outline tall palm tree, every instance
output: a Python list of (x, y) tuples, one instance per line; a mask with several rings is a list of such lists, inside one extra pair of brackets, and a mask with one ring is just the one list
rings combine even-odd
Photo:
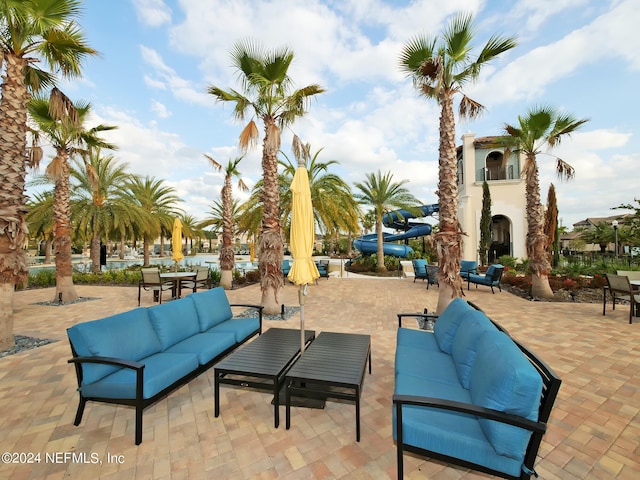
[[(522, 172), (525, 179), (527, 229), (526, 249), (529, 260), (529, 268), (532, 274), (532, 296), (540, 298), (549, 298), (553, 296), (548, 277), (551, 267), (546, 250), (546, 236), (544, 232), (544, 214), (540, 197), (539, 174), (537, 156), (551, 150), (558, 145), (564, 137), (568, 137), (582, 126), (589, 119), (576, 119), (572, 115), (560, 112), (549, 106), (537, 106), (530, 109), (525, 116), (518, 116), (518, 121), (516, 125), (504, 124), (504, 134), (499, 141), (506, 147), (505, 158), (512, 152), (524, 155), (525, 159)], [(560, 179), (572, 179), (575, 168), (556, 156), (556, 173)]]
[[(76, 159), (71, 168), (71, 175), (75, 182), (72, 198), (72, 216), (79, 231), (85, 232), (91, 241), (90, 248), (90, 258), (92, 262), (92, 272), (100, 272), (100, 247), (101, 241), (117, 232), (122, 239), (132, 225), (143, 221), (142, 211), (130, 202), (124, 191), (125, 183), (130, 177), (126, 164), (118, 164), (112, 155), (103, 156), (101, 149), (94, 149), (82, 160)], [(121, 253), (123, 249), (121, 244)]]
[(37, 138), (41, 134), (45, 136), (57, 154), (47, 167), (46, 176), (54, 180), (54, 248), (56, 264), (56, 287), (54, 300), (66, 302), (78, 300), (78, 295), (73, 284), (72, 274), (71, 245), (71, 218), (69, 161), (74, 155), (87, 153), (87, 149), (100, 147), (112, 149), (116, 148), (99, 137), (99, 133), (117, 128), (113, 126), (99, 125), (88, 129), (84, 124), (91, 112), (91, 103), (79, 101), (74, 104), (55, 87), (50, 97), (36, 96), (29, 101), (28, 110), (31, 119), (38, 127)]
[[(280, 222), (277, 154), (280, 148), (281, 130), (306, 113), (309, 98), (325, 91), (321, 86), (314, 84), (295, 90), (291, 88), (293, 82), (287, 73), (295, 54), (288, 48), (270, 51), (264, 49), (252, 41), (242, 41), (235, 44), (231, 53), (233, 65), (238, 71), (242, 85), (242, 93), (232, 89), (227, 91), (215, 86), (210, 86), (208, 90), (218, 101), (235, 103), (234, 116), (243, 121), (248, 113), (262, 120), (264, 127), (262, 158), (263, 182), (263, 215), (258, 246), (259, 266), (261, 277), (262, 304), (266, 314), (276, 314), (280, 312), (278, 293), (283, 284), (283, 277), (280, 267), (282, 259), (282, 240)], [(252, 118), (240, 134), (240, 147), (244, 151), (259, 139), (259, 131)]]
[(193, 245), (194, 238), (199, 239), (203, 237), (204, 235), (203, 231), (195, 217), (189, 214), (183, 213), (179, 217), (181, 221), (183, 234), (185, 241), (189, 243), (189, 250), (193, 256), (196, 254)]
[[(233, 270), (235, 263), (233, 246), (234, 226), (235, 218), (233, 215), (232, 178), (238, 178), (238, 188), (243, 192), (249, 189), (240, 176), (241, 174), (238, 169), (238, 165), (244, 157), (242, 156), (229, 160), (224, 170), (225, 175), (224, 184), (221, 192), (222, 204), (222, 243), (220, 249), (219, 257), (221, 273), (220, 285), (226, 289), (232, 288)], [(212, 167), (218, 171), (222, 170), (223, 166), (209, 155), (205, 154)]]
[(142, 236), (144, 249), (143, 266), (150, 266), (149, 244), (162, 233), (162, 225), (173, 224), (175, 217), (179, 215), (179, 210), (175, 205), (181, 200), (175, 193), (175, 189), (164, 184), (164, 180), (157, 180), (153, 177), (148, 176), (142, 177), (129, 177), (124, 187), (128, 192), (131, 203), (141, 209), (144, 213), (143, 222), (134, 224), (134, 232)]
[(428, 99), (437, 101), (441, 108), (439, 131), (440, 135), (439, 158), (439, 230), (435, 237), (437, 244), (440, 284), (437, 312), (441, 312), (453, 298), (462, 296), (462, 286), (459, 271), (462, 243), (460, 226), (457, 216), (458, 202), (457, 169), (455, 137), (455, 119), (453, 109), (454, 96), (459, 92), (462, 96), (459, 106), (459, 118), (474, 118), (485, 108), (479, 103), (463, 94), (464, 87), (477, 79), (483, 66), (502, 53), (516, 46), (515, 39), (494, 35), (486, 43), (476, 57), (472, 55), (475, 32), (474, 17), (470, 14), (461, 13), (452, 18), (440, 37), (419, 35), (410, 40), (404, 47), (400, 56), (401, 69), (413, 79), (414, 86)]
[(357, 182), (353, 185), (361, 192), (354, 195), (361, 205), (367, 205), (372, 207), (375, 215), (375, 223), (377, 238), (377, 269), (380, 273), (385, 271), (383, 242), (384, 237), (383, 228), (383, 215), (391, 211), (402, 209), (413, 212), (417, 215), (421, 214), (420, 210), (416, 208), (420, 205), (420, 201), (411, 194), (403, 185), (409, 182), (406, 179), (399, 182), (394, 182), (392, 172), (382, 174), (378, 169), (377, 173), (368, 173), (364, 182)]
[(0, 316), (0, 350), (14, 345), (13, 330), (13, 294), (16, 283), (26, 278), (28, 271), (25, 253), (22, 248), (25, 232), (24, 216), (26, 211), (24, 194), (26, 167), (37, 165), (40, 159), (39, 150), (27, 149), (27, 103), (32, 93), (53, 85), (55, 78), (50, 72), (36, 67), (42, 65), (69, 77), (79, 75), (81, 62), (86, 56), (98, 53), (86, 44), (76, 20), (80, 10), (80, 0), (24, 0), (0, 2), (0, 16), (2, 23), (0, 30), (0, 56), (4, 70), (0, 102), (0, 130), (3, 134), (3, 139), (0, 143), (0, 203), (2, 211), (0, 223), (0, 304), (4, 313)]

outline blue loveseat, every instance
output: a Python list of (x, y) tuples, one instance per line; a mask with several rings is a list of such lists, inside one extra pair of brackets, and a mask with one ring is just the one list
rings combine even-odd
[[(527, 480), (534, 471), (534, 463), (561, 381), (549, 367), (478, 309), (458, 297), (452, 301), (439, 317), (426, 314), (399, 314), (395, 363), (395, 386), (393, 400), (393, 434), (397, 444), (398, 478), (403, 478), (403, 452), (407, 451), (506, 478)], [(436, 322), (433, 331), (402, 328), (402, 317), (413, 316)]]
[[(142, 442), (142, 413), (145, 408), (191, 380), (215, 364), (221, 358), (249, 339), (262, 332), (262, 305), (230, 304), (223, 289), (219, 287), (210, 290), (189, 295), (181, 299), (147, 308), (140, 308), (101, 319), (77, 324), (67, 330), (73, 357), (68, 362), (74, 364), (78, 382), (79, 402), (74, 425), (80, 424), (87, 401), (93, 401), (134, 406), (136, 413), (135, 444)], [(255, 318), (234, 318), (231, 307), (247, 307), (256, 310)]]

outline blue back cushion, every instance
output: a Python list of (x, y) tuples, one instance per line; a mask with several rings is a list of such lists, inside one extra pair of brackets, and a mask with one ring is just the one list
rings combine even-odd
[(434, 327), (434, 334), (440, 350), (446, 353), (452, 354), (452, 345), (459, 326), (465, 315), (474, 310), (468, 303), (460, 298), (454, 298), (449, 304), (438, 318)]
[(475, 261), (461, 260), (460, 263), (460, 271), (463, 272), (467, 272), (471, 271), (476, 270), (477, 266), (477, 262)]
[[(469, 389), (471, 398), (474, 404), (516, 415), (522, 416), (534, 421), (538, 420), (538, 412), (542, 388), (542, 378), (511, 339), (500, 331), (497, 335), (484, 335), (478, 345), (476, 356), (469, 379)], [(531, 432), (509, 425), (485, 419), (480, 419), (481, 426), (487, 438), (493, 446), (497, 453), (517, 459), (522, 458), (530, 438)]]
[[(67, 330), (68, 336), (78, 356), (104, 356), (136, 361), (161, 351), (161, 344), (150, 322), (147, 308), (138, 308), (133, 310), (118, 314), (98, 320), (77, 324)], [(83, 384), (90, 384), (119, 369), (119, 367), (96, 364), (83, 364)]]
[(464, 321), (460, 326), (455, 336), (452, 348), (452, 356), (459, 380), (463, 387), (468, 389), (471, 370), (475, 361), (477, 349), (480, 341), (487, 332), (491, 332), (495, 334), (499, 333), (498, 329), (493, 325), (483, 312), (476, 310), (468, 313)]
[(194, 294), (189, 295), (185, 300), (189, 300), (193, 302), (198, 318), (201, 332), (207, 331), (214, 326), (232, 318), (233, 314), (227, 297), (223, 287), (217, 287), (212, 289)]
[(414, 271), (417, 274), (426, 275), (426, 267), (428, 263), (426, 260), (422, 259), (412, 260)]
[(163, 351), (182, 340), (199, 333), (199, 325), (197, 312), (188, 296), (182, 299), (169, 302), (154, 306), (149, 309), (149, 315), (151, 323), (160, 341)]

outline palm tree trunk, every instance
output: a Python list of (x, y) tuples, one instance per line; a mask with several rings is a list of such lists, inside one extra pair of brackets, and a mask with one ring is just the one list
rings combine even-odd
[(544, 213), (540, 199), (539, 178), (537, 162), (535, 156), (526, 159), (534, 166), (527, 171), (525, 187), (527, 204), (526, 211), (528, 228), (526, 242), (527, 255), (529, 259), (529, 267), (531, 271), (532, 283), (531, 295), (535, 298), (553, 298), (553, 292), (550, 286), (548, 277), (551, 267), (546, 250), (546, 236), (544, 233)]
[(143, 236), (143, 266), (145, 267), (149, 267), (150, 265), (149, 242), (149, 238), (147, 236)]
[(235, 264), (234, 253), (232, 246), (233, 238), (233, 219), (232, 208), (231, 185), (231, 178), (226, 174), (224, 186), (221, 193), (223, 205), (223, 215), (222, 244), (219, 257), (221, 273), (220, 285), (225, 289), (231, 289), (233, 277), (232, 273)]
[(124, 233), (121, 234), (120, 243), (119, 250), (120, 250), (119, 254), (119, 258), (120, 260), (124, 260), (125, 255), (124, 251), (125, 245), (125, 237)]
[(94, 273), (98, 273), (101, 271), (100, 258), (100, 237), (94, 234), (91, 239), (90, 250), (90, 257), (92, 264), (91, 271)]
[(72, 272), (73, 274), (71, 254), (70, 205), (69, 198), (70, 191), (69, 176), (69, 168), (66, 156), (61, 156), (61, 170), (55, 181), (54, 194), (54, 243), (56, 267), (56, 289), (53, 301), (61, 301), (65, 303), (76, 301), (79, 297), (73, 284)]
[(377, 264), (376, 271), (381, 272), (387, 271), (384, 262), (384, 254), (383, 229), (381, 213), (380, 212), (379, 218), (376, 219), (377, 248)]
[(439, 270), (439, 293), (436, 313), (440, 314), (454, 298), (462, 296), (462, 285), (459, 270), (462, 249), (460, 225), (457, 217), (458, 203), (457, 169), (455, 139), (455, 124), (452, 103), (452, 94), (446, 92), (441, 96), (440, 137), (439, 166), (439, 182), (438, 186), (439, 204), (439, 231), (435, 236)]
[(51, 263), (51, 258), (52, 242), (50, 238), (47, 238), (45, 241), (44, 263), (49, 264), (47, 263)]
[(280, 306), (278, 298), (279, 291), (284, 285), (281, 263), (283, 258), (283, 243), (280, 224), (279, 193), (277, 153), (280, 146), (279, 129), (275, 124), (273, 118), (265, 117), (265, 135), (263, 146), (262, 166), (263, 170), (263, 201), (264, 211), (258, 243), (259, 267), (261, 278), (261, 287), (262, 297), (261, 304), (264, 308), (264, 313), (268, 315), (280, 314)]
[(0, 176), (3, 180), (0, 184), (0, 308), (0, 350), (14, 346), (13, 327), (13, 298), (15, 285), (28, 277), (28, 267), (26, 253), (22, 248), (26, 231), (24, 217), (26, 212), (24, 192), (26, 171), (24, 163), (26, 142), (27, 113), (26, 100), (28, 96), (23, 71), (28, 61), (11, 55), (5, 55), (4, 60), (6, 69), (3, 78), (0, 101)]

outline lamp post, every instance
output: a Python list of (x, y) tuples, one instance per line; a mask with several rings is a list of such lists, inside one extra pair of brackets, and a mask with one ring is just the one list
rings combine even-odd
[(615, 255), (616, 260), (618, 257), (618, 221), (613, 219), (612, 224), (614, 231), (614, 235)]

